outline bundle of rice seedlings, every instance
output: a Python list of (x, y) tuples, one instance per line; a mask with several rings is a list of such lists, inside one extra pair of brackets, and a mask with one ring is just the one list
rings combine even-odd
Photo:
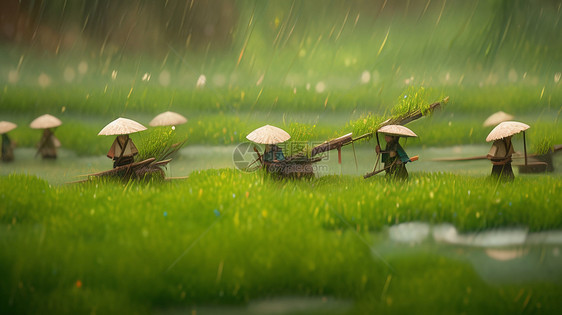
[(544, 155), (553, 151), (553, 145), (554, 145), (552, 136), (546, 136), (542, 138), (537, 142), (536, 141), (532, 147), (534, 153), (538, 155)]
[(135, 162), (139, 163), (143, 161), (151, 160), (151, 162), (137, 167), (135, 173), (137, 177), (155, 176), (164, 178), (164, 169), (166, 166), (182, 147), (186, 140), (187, 139), (180, 139), (176, 133), (175, 128), (169, 127), (157, 127), (146, 132), (141, 139), (139, 146), (138, 145), (139, 154), (135, 156)]

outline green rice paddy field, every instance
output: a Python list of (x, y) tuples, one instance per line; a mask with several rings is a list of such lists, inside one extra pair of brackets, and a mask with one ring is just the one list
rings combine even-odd
[[(506, 227), (526, 227), (532, 232), (562, 228), (562, 202), (559, 197), (562, 185), (559, 177), (545, 176), (518, 177), (513, 183), (499, 184), (486, 178), (432, 173), (415, 173), (407, 183), (389, 182), (380, 177), (368, 181), (355, 177), (328, 176), (308, 181), (276, 181), (259, 172), (250, 174), (228, 169), (193, 172), (188, 179), (169, 182), (132, 182), (94, 181), (82, 184), (55, 186), (33, 176), (13, 175), (1, 178), (1, 285), (2, 313), (142, 313), (205, 310), (210, 304), (227, 314), (255, 300), (287, 296), (322, 297), (351, 302), (351, 306), (333, 311), (339, 313), (407, 312), (412, 311), (446, 313), (555, 313), (560, 306), (562, 276), (558, 267), (548, 267), (544, 257), (538, 267), (551, 270), (547, 278), (491, 283), (477, 274), (462, 254), (476, 249), (460, 246), (444, 251), (434, 244), (424, 249), (394, 243), (392, 251), (382, 254), (376, 249), (386, 226), (414, 221), (454, 224), (460, 233)], [(554, 249), (544, 244), (540, 252), (549, 252)], [(303, 313), (316, 313), (314, 308)]]

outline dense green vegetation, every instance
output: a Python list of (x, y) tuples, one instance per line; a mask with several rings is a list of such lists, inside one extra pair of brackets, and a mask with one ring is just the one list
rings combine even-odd
[[(520, 177), (510, 184), (499, 184), (479, 177), (473, 178), (447, 174), (414, 174), (407, 183), (387, 182), (382, 176), (368, 180), (345, 177), (326, 177), (309, 181), (277, 181), (256, 173), (250, 174), (224, 169), (193, 173), (188, 180), (160, 183), (98, 181), (57, 187), (31, 176), (14, 175), (0, 178), (0, 245), (2, 313), (16, 313), (24, 311), (60, 313), (109, 312), (148, 312), (155, 309), (184, 305), (227, 305), (244, 303), (257, 298), (288, 295), (321, 296), (326, 295), (355, 301), (353, 312), (384, 311), (402, 311), (420, 305), (428, 309), (509, 312), (519, 309), (523, 302), (512, 303), (519, 291), (534, 292), (527, 309), (550, 312), (559, 307), (560, 282), (547, 283), (488, 285), (469, 266), (443, 253), (415, 252), (409, 255), (388, 255), (382, 261), (370, 252), (377, 243), (377, 233), (386, 225), (419, 220), (435, 223), (450, 222), (463, 231), (526, 226), (533, 231), (562, 227), (562, 204), (558, 196), (562, 182), (554, 177)], [(384, 289), (388, 276), (393, 279), (391, 287)]]

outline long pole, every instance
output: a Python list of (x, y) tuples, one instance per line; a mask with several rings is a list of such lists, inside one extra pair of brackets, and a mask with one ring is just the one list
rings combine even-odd
[(525, 162), (525, 166), (527, 166), (527, 153), (526, 146), (525, 131), (523, 131), (523, 135), (524, 149)]
[[(380, 153), (377, 153), (377, 159), (374, 167), (373, 172), (375, 172), (378, 165), (381, 157)], [(380, 149), (380, 143), (378, 135), (378, 132), (376, 132), (376, 136), (377, 144), (379, 147)]]
[(358, 171), (358, 165), (355, 149), (353, 141), (352, 143), (352, 147), (354, 155), (355, 162), (356, 166), (356, 171)]

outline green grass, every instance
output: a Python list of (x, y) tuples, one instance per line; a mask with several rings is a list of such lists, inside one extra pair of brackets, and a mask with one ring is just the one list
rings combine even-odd
[[(464, 232), (494, 228), (527, 226), (531, 231), (562, 228), (562, 204), (558, 196), (562, 183), (558, 177), (517, 177), (513, 183), (499, 185), (485, 178), (440, 174), (413, 174), (407, 183), (388, 182), (381, 177), (366, 179), (331, 176), (309, 181), (275, 181), (257, 173), (248, 174), (224, 169), (192, 173), (186, 181), (140, 183), (134, 182), (94, 181), (83, 184), (54, 186), (34, 177), (15, 175), (0, 178), (0, 278), (0, 309), (4, 313), (81, 313), (93, 311), (107, 313), (133, 312), (146, 313), (155, 309), (209, 304), (222, 305), (239, 305), (258, 298), (288, 295), (318, 296), (327, 295), (355, 301), (354, 313), (373, 311), (399, 312), (414, 307), (433, 309), (484, 312), (511, 312), (521, 307), (522, 301), (512, 304), (520, 290), (533, 293), (533, 301), (527, 307), (533, 311), (542, 304), (542, 311), (549, 313), (560, 307), (560, 301), (551, 299), (551, 295), (562, 290), (559, 285), (540, 282), (492, 286), (483, 282), (466, 263), (439, 253), (418, 252), (408, 256), (387, 256), (393, 271), (371, 254), (371, 248), (362, 242), (358, 236), (376, 244), (370, 233), (389, 225), (418, 220), (432, 223), (449, 222)], [(392, 285), (380, 299), (388, 275), (393, 277)], [(471, 292), (469, 300), (465, 299), (467, 287)]]
[[(39, 88), (34, 86), (5, 85), (0, 97), (1, 114), (16, 114), (39, 115), (45, 112), (60, 113), (63, 108), (72, 115), (94, 115), (106, 117), (141, 113), (154, 115), (169, 109), (188, 112), (199, 111), (217, 112), (258, 111), (273, 111), (360, 112), (371, 112), (382, 114), (391, 109), (396, 103), (397, 98), (409, 85), (398, 83), (358, 85), (347, 87), (332, 86), (323, 93), (317, 93), (313, 88), (306, 90), (304, 85), (297, 87), (297, 94), (291, 86), (258, 86), (242, 83), (235, 87), (212, 87), (201, 89), (190, 87), (163, 87), (156, 84), (143, 84), (142, 86), (115, 84), (107, 91), (96, 82)], [(476, 113), (484, 111), (492, 112), (501, 110), (515, 114), (524, 114), (536, 112), (540, 110), (559, 110), (562, 99), (562, 89), (559, 84), (549, 81), (542, 84), (527, 84), (523, 83), (488, 85), (482, 86), (467, 84), (459, 85), (423, 84), (426, 88), (430, 87), (437, 96), (449, 95), (457, 113)], [(356, 81), (351, 77), (346, 80)]]

